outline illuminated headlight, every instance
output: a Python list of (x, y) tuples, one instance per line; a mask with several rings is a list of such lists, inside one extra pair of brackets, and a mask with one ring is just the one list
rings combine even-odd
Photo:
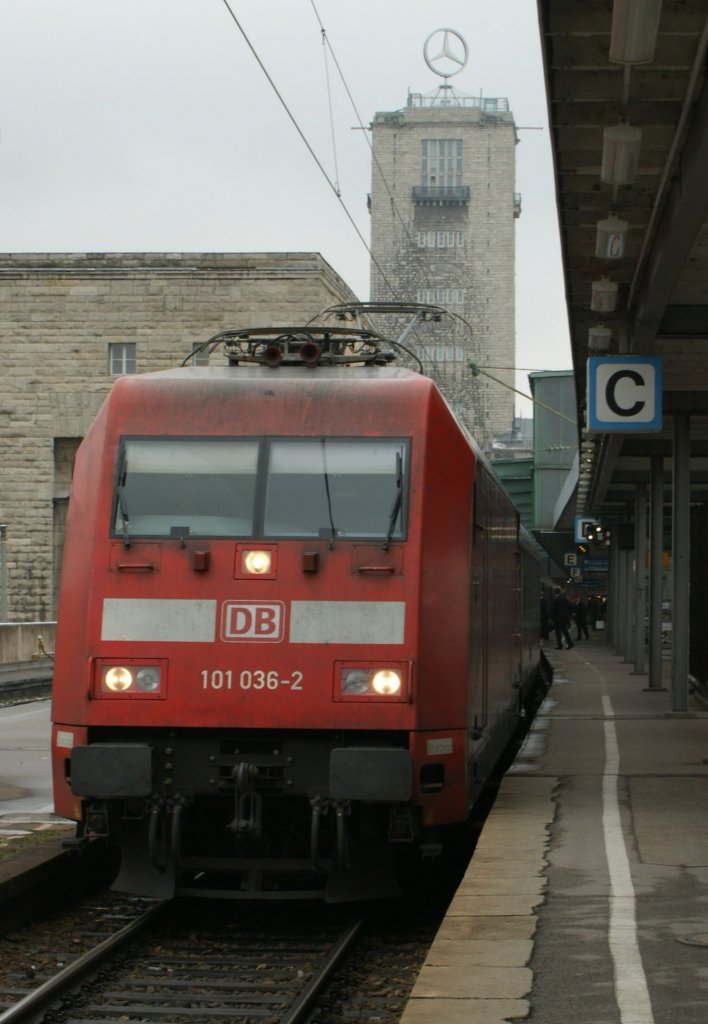
[(123, 692), (129, 689), (133, 685), (134, 679), (133, 674), (128, 668), (117, 666), (105, 670), (104, 679), (105, 685), (108, 690), (115, 692)]
[(376, 699), (380, 697), (401, 701), (407, 699), (406, 685), (407, 673), (405, 669), (399, 666), (386, 668), (374, 665), (370, 667), (342, 667), (340, 671), (340, 686), (339, 699), (358, 698), (365, 698)]
[(397, 694), (401, 691), (402, 682), (400, 672), (388, 669), (384, 669), (376, 672), (373, 677), (372, 681), (372, 685), (375, 692), (383, 696), (392, 696)]
[(243, 553), (243, 567), (245, 571), (253, 575), (263, 575), (271, 573), (272, 559), (270, 550), (250, 550)]
[(103, 664), (100, 672), (101, 692), (105, 694), (143, 694), (160, 695), (162, 676), (161, 665), (141, 665), (137, 664), (123, 665), (107, 665)]

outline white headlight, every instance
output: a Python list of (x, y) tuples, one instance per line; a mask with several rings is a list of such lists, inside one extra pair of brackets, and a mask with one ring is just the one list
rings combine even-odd
[(390, 669), (385, 669), (377, 671), (374, 675), (372, 682), (373, 688), (377, 693), (383, 696), (389, 696), (397, 694), (401, 688), (401, 677), (399, 673)]
[(129, 689), (133, 682), (133, 674), (128, 668), (120, 666), (116, 666), (108, 669), (105, 673), (104, 679), (106, 687), (113, 692), (123, 692)]
[(243, 560), (243, 566), (248, 573), (255, 575), (262, 575), (270, 573), (272, 561), (271, 552), (267, 550), (252, 550), (244, 553)]

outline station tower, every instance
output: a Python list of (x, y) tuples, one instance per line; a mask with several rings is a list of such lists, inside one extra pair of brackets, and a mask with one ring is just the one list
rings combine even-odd
[[(448, 79), (464, 70), (469, 52), (464, 38), (451, 29), (438, 29), (427, 38), (423, 53), (428, 67), (444, 81), (430, 94), (409, 93), (405, 109), (376, 113), (372, 122), (371, 263), (371, 301), (425, 302), (445, 307), (451, 313), (439, 323), (424, 326), (408, 341), (457, 414), (484, 449), (491, 452), (494, 438), (511, 433), (514, 415), (515, 313), (515, 219), (520, 215), (521, 201), (515, 190), (516, 127), (507, 99), (467, 95), (453, 88)], [(470, 362), (504, 383), (469, 368)]]

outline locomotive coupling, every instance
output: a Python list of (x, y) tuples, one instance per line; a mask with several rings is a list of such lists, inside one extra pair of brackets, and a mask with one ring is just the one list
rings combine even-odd
[(244, 762), (239, 762), (232, 768), (232, 776), (234, 780), (235, 814), (227, 828), (238, 835), (243, 835), (247, 834), (258, 839), (262, 836), (262, 800), (255, 787), (255, 780), (258, 775), (258, 768), (255, 764)]

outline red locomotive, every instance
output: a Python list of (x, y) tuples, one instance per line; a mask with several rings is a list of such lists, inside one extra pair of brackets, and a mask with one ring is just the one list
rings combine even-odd
[(116, 888), (157, 896), (231, 889), (233, 893), (317, 891), (332, 899), (391, 892), (393, 852), (402, 847), (433, 848), (448, 825), (462, 822), (516, 727), (539, 670), (538, 568), (520, 536), (518, 513), (430, 380), (412, 371), (392, 367), (378, 336), (347, 327), (227, 331), (209, 343), (224, 342), (228, 363), (122, 377), (117, 381), (77, 455), (63, 558), (54, 682), (52, 749), (56, 814), (78, 821), (77, 842), (104, 835), (120, 847), (122, 859)]

